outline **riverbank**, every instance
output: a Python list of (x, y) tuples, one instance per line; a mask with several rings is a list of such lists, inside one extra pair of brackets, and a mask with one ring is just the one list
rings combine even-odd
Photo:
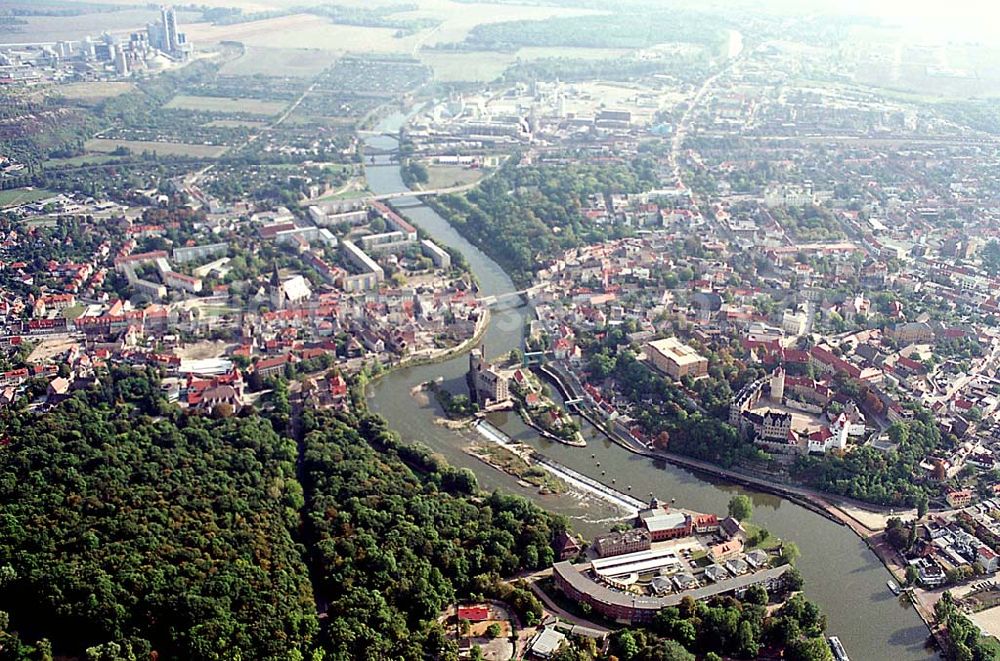
[[(577, 412), (613, 443), (633, 454), (660, 461), (703, 475), (778, 496), (796, 504), (850, 530), (863, 541), (889, 573), (901, 584), (905, 583), (905, 566), (895, 561), (896, 553), (885, 543), (882, 528), (873, 528), (825, 494), (807, 488), (776, 484), (706, 462), (681, 455), (644, 448), (634, 440), (623, 438), (616, 432), (607, 430), (605, 426), (592, 419), (587, 407), (581, 403), (575, 407)], [(930, 636), (940, 645), (933, 607), (915, 598), (911, 603), (916, 613), (927, 629)]]
[(437, 350), (425, 355), (415, 355), (409, 356), (397, 362), (387, 365), (380, 373), (369, 378), (368, 387), (396, 372), (409, 368), (421, 367), (449, 361), (468, 352), (480, 342), (489, 328), (491, 317), (491, 312), (488, 308), (484, 308), (483, 313), (477, 321), (473, 336), (452, 347)]
[(591, 409), (585, 400), (585, 393), (557, 370), (543, 363), (539, 369), (567, 400), (583, 400), (573, 405), (573, 410), (613, 443), (634, 454), (661, 461), (705, 475), (783, 497), (826, 517), (841, 525), (848, 526), (863, 539), (880, 532), (882, 528), (872, 527), (847, 510), (836, 505), (836, 500), (827, 494), (804, 487), (778, 484), (754, 476), (724, 468), (712, 463), (673, 453), (652, 450), (634, 439), (608, 427)]
[(548, 431), (535, 422), (530, 415), (521, 410), (521, 416), (526, 425), (530, 427), (534, 430), (541, 436), (549, 440), (573, 447), (586, 447), (586, 442), (577, 431), (575, 439), (567, 439), (559, 436)]
[(494, 444), (518, 455), (525, 461), (549, 473), (563, 482), (573, 487), (583, 495), (592, 495), (622, 510), (629, 517), (635, 517), (644, 505), (642, 501), (571, 469), (541, 454), (529, 446), (514, 441), (501, 431), (485, 420), (480, 420), (474, 427), (482, 436)]
[[(755, 520), (778, 537), (797, 541), (803, 553), (798, 565), (813, 599), (822, 605), (829, 620), (829, 631), (838, 635), (854, 658), (877, 658), (889, 661), (928, 661), (931, 657), (924, 648), (927, 628), (914, 611), (901, 608), (887, 596), (885, 566), (865, 543), (826, 516), (762, 489), (745, 489), (754, 500)], [(536, 489), (525, 489), (515, 478), (492, 468), (463, 452), (468, 443), (467, 430), (452, 431), (436, 422), (435, 409), (414, 399), (411, 390), (421, 383), (441, 378), (455, 384), (469, 367), (461, 356), (430, 366), (394, 371), (373, 385), (371, 405), (407, 440), (426, 444), (455, 464), (475, 471), (484, 489), (520, 493), (544, 508), (567, 517), (578, 531), (591, 536), (607, 532), (609, 517), (621, 517), (621, 510), (595, 498), (578, 499), (574, 493), (558, 496), (538, 496)], [(530, 445), (558, 463), (597, 480), (628, 481), (638, 495), (655, 492), (700, 511), (724, 511), (733, 493), (743, 489), (722, 478), (710, 479), (703, 473), (629, 453), (585, 425), (583, 432), (589, 447), (583, 452), (542, 438), (516, 415), (497, 413), (490, 420), (509, 437)], [(504, 296), (519, 289), (497, 263), (461, 236), (448, 222), (426, 205), (406, 206), (403, 214), (437, 242), (464, 254), (484, 296)], [(484, 339), (494, 355), (522, 348), (527, 309), (495, 314)], [(379, 195), (406, 191), (396, 166), (366, 168), (370, 188)], [(366, 140), (384, 152), (396, 146), (393, 139), (375, 135)], [(379, 133), (394, 135), (405, 118), (402, 114), (379, 128)]]
[(400, 368), (428, 365), (449, 360), (454, 357), (467, 353), (480, 341), (488, 328), (492, 315), (491, 311), (488, 307), (484, 307), (476, 323), (473, 335), (469, 338), (452, 347), (435, 350), (425, 355), (415, 355), (405, 358), (394, 366)]

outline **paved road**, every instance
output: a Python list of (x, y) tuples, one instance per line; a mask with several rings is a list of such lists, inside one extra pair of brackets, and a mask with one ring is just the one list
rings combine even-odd
[(544, 604), (546, 608), (560, 618), (574, 625), (593, 629), (605, 633), (609, 633), (610, 629), (587, 620), (572, 614), (558, 606), (541, 588), (536, 582), (541, 579), (552, 575), (552, 569), (550, 568), (532, 574), (525, 578), (530, 588), (539, 598)]
[(687, 109), (678, 124), (671, 142), (671, 150), (669, 156), (669, 161), (675, 178), (680, 188), (686, 188), (681, 177), (678, 157), (680, 152), (694, 112), (718, 78), (730, 70), (736, 63), (745, 58), (746, 49), (742, 54), (734, 58), (704, 81), (691, 101)]

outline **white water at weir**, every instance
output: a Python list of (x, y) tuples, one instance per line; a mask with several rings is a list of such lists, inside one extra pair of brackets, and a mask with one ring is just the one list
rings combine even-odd
[[(745, 493), (754, 499), (754, 522), (767, 528), (775, 536), (796, 541), (803, 552), (798, 566), (807, 583), (806, 596), (822, 605), (832, 633), (837, 634), (853, 658), (892, 661), (929, 661), (939, 657), (923, 647), (929, 633), (911, 606), (901, 604), (884, 585), (891, 576), (872, 551), (854, 532), (790, 501), (701, 476), (627, 452), (581, 421), (590, 447), (583, 449), (543, 440), (514, 414), (493, 422), (509, 443), (521, 442), (594, 480), (625, 480), (639, 495), (668, 493), (682, 507), (703, 512), (724, 512), (733, 493)], [(520, 494), (544, 508), (573, 520), (575, 531), (590, 537), (604, 533), (625, 515), (621, 506), (559, 474), (573, 486), (561, 495), (542, 495), (536, 488), (469, 455), (469, 431), (447, 430), (436, 424), (440, 407), (418, 404), (411, 391), (419, 384), (442, 377), (459, 391), (467, 376), (468, 358), (463, 355), (443, 363), (394, 370), (371, 385), (370, 407), (384, 416), (407, 441), (424, 443), (457, 465), (474, 471), (484, 489)], [(517, 289), (499, 265), (463, 238), (449, 223), (427, 206), (407, 206), (405, 216), (442, 244), (459, 250), (466, 257), (484, 293), (501, 295)], [(484, 340), (494, 356), (522, 347), (525, 311), (511, 310), (508, 319), (493, 318)], [(378, 194), (406, 191), (397, 165), (365, 169), (371, 189)], [(398, 115), (378, 126), (379, 133), (395, 134), (406, 117)], [(383, 136), (368, 138), (383, 150), (395, 147), (395, 140)]]
[[(646, 503), (629, 495), (616, 490), (564, 466), (550, 459), (536, 456), (536, 464), (544, 470), (565, 482), (572, 488), (586, 495), (593, 496), (613, 505), (621, 510), (626, 514), (626, 518), (637, 516), (640, 509), (646, 507)], [(484, 438), (520, 456), (524, 457), (524, 451), (519, 445), (514, 443), (501, 431), (486, 421), (480, 421), (474, 427)]]

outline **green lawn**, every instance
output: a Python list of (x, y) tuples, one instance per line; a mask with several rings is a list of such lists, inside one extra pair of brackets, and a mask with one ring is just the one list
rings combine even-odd
[(78, 167), (88, 165), (101, 165), (116, 162), (123, 158), (106, 154), (85, 154), (80, 156), (65, 158), (50, 159), (45, 162), (47, 168)]
[(37, 188), (20, 188), (0, 191), (0, 208), (23, 204), (43, 199), (57, 195), (57, 193), (45, 189)]
[(164, 107), (168, 109), (176, 109), (211, 112), (216, 113), (231, 113), (270, 116), (278, 115), (290, 104), (285, 100), (264, 100), (248, 98), (230, 98), (179, 94), (172, 99)]
[(428, 182), (422, 186), (425, 190), (433, 190), (475, 183), (483, 177), (484, 173), (482, 169), (474, 169), (464, 166), (440, 165), (427, 165)]
[[(750, 544), (748, 541), (748, 550), (758, 548), (767, 551), (773, 550), (781, 544), (781, 539), (771, 534), (762, 543), (756, 544)], [(748, 539), (752, 542), (758, 535), (762, 527), (746, 521), (742, 523), (748, 535)]]
[(370, 197), (373, 193), (367, 188), (349, 188), (336, 194), (327, 194), (314, 199), (305, 201), (303, 204), (308, 205), (312, 205), (318, 202), (333, 200), (343, 200)]
[(139, 154), (143, 152), (154, 152), (162, 156), (186, 156), (194, 158), (217, 158), (227, 151), (228, 147), (217, 145), (191, 144), (166, 142), (142, 141), (110, 139), (91, 139), (85, 143), (84, 148), (89, 151), (111, 153), (121, 147), (129, 148), (133, 154)]
[(200, 307), (202, 314), (208, 317), (222, 317), (233, 314), (238, 310), (235, 308), (224, 306), (217, 306), (205, 305)]
[(86, 305), (79, 304), (74, 306), (66, 308), (63, 312), (63, 316), (67, 319), (73, 320), (81, 316), (86, 310)]
[(991, 636), (983, 635), (981, 640), (982, 640), (981, 646), (992, 653), (984, 658), (1000, 658), (1000, 641), (996, 638)]

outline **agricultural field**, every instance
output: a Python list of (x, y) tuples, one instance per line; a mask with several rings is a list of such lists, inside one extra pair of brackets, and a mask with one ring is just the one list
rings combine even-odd
[[(498, 4), (494, 3), (458, 3), (447, 0), (418, 0), (419, 7), (413, 11), (394, 13), (391, 17), (401, 20), (416, 20), (427, 19), (441, 21), (439, 28), (422, 30), (398, 38), (396, 29), (335, 24), (311, 14), (295, 14), (269, 19), (225, 26), (200, 23), (184, 26), (189, 38), (196, 43), (213, 44), (228, 40), (239, 41), (252, 48), (287, 49), (316, 49), (331, 52), (353, 52), (413, 54), (424, 46), (460, 42), (478, 25), (517, 20), (541, 20), (546, 18), (591, 15), (602, 12), (585, 9)], [(252, 63), (238, 63), (224, 73), (256, 71)], [(270, 0), (275, 5), (281, 5), (281, 0)]]
[[(23, 35), (30, 35), (30, 41), (41, 42), (53, 42), (61, 40), (81, 40), (88, 36), (95, 36), (105, 32), (120, 32), (144, 29), (146, 25), (159, 19), (159, 12), (155, 7), (148, 9), (134, 9), (140, 3), (128, 3), (133, 6), (119, 11), (83, 13), (69, 18), (57, 16), (26, 16), (22, 17), (26, 24), (19, 26), (20, 30), (16, 33), (7, 33), (4, 41), (28, 41)], [(182, 26), (201, 18), (201, 13), (178, 12), (178, 21)]]
[(505, 4), (493, 2), (473, 3), (459, 3), (448, 0), (416, 0), (421, 7), (416, 11), (393, 14), (400, 19), (423, 17), (435, 18), (442, 21), (441, 26), (432, 32), (423, 34), (427, 46), (464, 41), (472, 29), (479, 25), (520, 20), (542, 20), (554, 17), (569, 17), (604, 13), (595, 10), (549, 6), (535, 6), (527, 4)]
[(279, 114), (287, 107), (287, 103), (280, 101), (272, 101), (253, 99), (213, 97), (209, 96), (194, 96), (182, 94), (174, 97), (164, 108), (170, 109), (191, 110), (218, 113), (246, 114), (268, 116), (274, 116)]
[[(237, 6), (248, 12), (284, 9), (301, 4), (295, 0), (199, 0), (198, 5), (208, 7), (220, 7), (225, 8)], [(137, 4), (134, 0), (101, 0), (101, 5), (118, 5), (133, 6)], [(69, 4), (93, 4), (93, 0), (62, 0)]]
[(52, 91), (57, 94), (69, 99), (85, 101), (97, 101), (122, 95), (135, 90), (135, 84), (127, 82), (88, 82), (84, 83), (73, 83), (60, 85)]
[(224, 146), (190, 144), (114, 139), (90, 139), (85, 144), (85, 150), (102, 153), (110, 153), (121, 147), (129, 149), (134, 153), (141, 153), (145, 151), (154, 152), (161, 156), (187, 156), (197, 158), (216, 158), (220, 156), (228, 149)]
[(636, 51), (629, 49), (562, 47), (523, 47), (515, 53), (491, 51), (463, 50), (452, 51), (444, 50), (423, 50), (418, 55), (419, 60), (433, 69), (434, 80), (442, 82), (487, 82), (497, 79), (512, 65), (520, 61), (551, 59), (582, 61), (615, 60)]
[(47, 169), (78, 167), (92, 165), (102, 165), (115, 162), (123, 157), (113, 156), (109, 154), (86, 154), (79, 156), (64, 158), (49, 159), (44, 162)]
[(441, 82), (489, 82), (501, 76), (508, 67), (516, 61), (514, 54), (485, 51), (458, 51), (454, 52), (431, 50), (421, 51), (418, 56), (421, 62), (432, 68), (434, 80)]
[(263, 47), (273, 49), (317, 49), (329, 52), (410, 53), (418, 43), (417, 35), (401, 38), (395, 37), (397, 31), (390, 28), (374, 28), (334, 24), (322, 18), (309, 14), (294, 14), (276, 18), (224, 26), (217, 26), (203, 23), (186, 26), (188, 36), (194, 43), (213, 44), (225, 41), (239, 41), (250, 47)]
[[(290, 115), (286, 119), (282, 126), (299, 129), (303, 127), (319, 126), (336, 130), (351, 130), (360, 118), (375, 108), (375, 105), (361, 107), (344, 100), (342, 101), (328, 104), (323, 100), (324, 107), (300, 106)], [(339, 115), (335, 113), (344, 113)]]
[(282, 48), (272, 48), (248, 46), (244, 55), (228, 62), (221, 68), (220, 74), (224, 76), (272, 76), (312, 78), (334, 64), (338, 56), (335, 52), (324, 49)]
[(51, 197), (58, 194), (48, 190), (36, 188), (21, 188), (0, 191), (0, 208), (4, 208), (27, 203)]

